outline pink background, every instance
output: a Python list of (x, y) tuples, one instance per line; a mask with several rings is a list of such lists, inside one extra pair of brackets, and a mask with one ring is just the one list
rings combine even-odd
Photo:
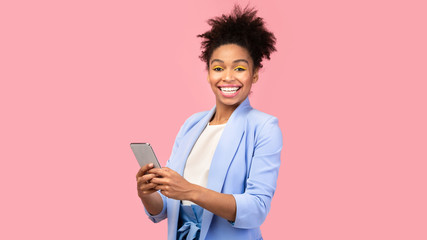
[[(162, 164), (166, 162), (179, 127), (193, 113), (211, 108), (215, 101), (207, 83), (204, 65), (199, 59), (201, 41), (195, 36), (208, 29), (206, 19), (231, 11), (233, 1), (93, 1), (21, 1), (0, 2), (0, 150), (0, 203), (0, 239), (146, 239), (157, 236), (166, 240), (166, 222), (154, 225), (146, 217), (136, 192), (135, 175), (139, 167), (128, 145), (131, 141), (151, 141)], [(284, 146), (278, 186), (270, 214), (262, 227), (264, 239), (427, 239), (427, 166), (427, 96), (427, 64), (426, 1), (346, 1), (336, 0), (314, 1), (254, 1), (250, 3), (256, 7), (278, 39), (278, 52), (273, 54), (271, 62), (265, 62), (259, 81), (254, 87), (251, 102), (254, 107), (278, 117), (284, 134)]]

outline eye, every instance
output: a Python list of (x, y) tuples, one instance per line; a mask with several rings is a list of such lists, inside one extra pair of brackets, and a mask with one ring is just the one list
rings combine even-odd
[(246, 69), (246, 68), (242, 66), (238, 66), (233, 69), (236, 71), (245, 71)]
[(221, 66), (215, 66), (213, 69), (213, 71), (219, 71), (217, 72), (224, 70)]

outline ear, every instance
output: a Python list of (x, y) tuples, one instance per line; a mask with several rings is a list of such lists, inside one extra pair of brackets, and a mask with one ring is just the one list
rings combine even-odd
[(257, 68), (259, 67), (255, 68), (252, 81), (253, 84), (257, 82), (259, 77), (259, 68)]

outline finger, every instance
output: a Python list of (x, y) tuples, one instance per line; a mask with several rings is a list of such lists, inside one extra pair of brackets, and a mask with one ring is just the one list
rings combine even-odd
[(152, 183), (144, 184), (144, 183), (140, 185), (139, 184), (138, 189), (141, 191), (153, 190), (157, 190), (156, 188), (158, 185), (154, 183)]
[(179, 174), (175, 171), (167, 167), (163, 167), (165, 168), (162, 168), (163, 173), (165, 174), (169, 174), (170, 176), (173, 175), (181, 175)]
[(136, 176), (137, 179), (146, 173), (146, 172), (154, 167), (153, 163), (148, 163), (150, 164), (147, 164), (141, 167), (138, 172)]
[(170, 187), (166, 185), (158, 185), (154, 187), (154, 189), (164, 191), (170, 190)]
[(143, 189), (145, 190), (138, 189), (138, 195), (146, 195), (151, 194), (158, 191), (159, 190), (157, 190), (153, 188), (149, 189)]
[(143, 190), (152, 189), (150, 188), (154, 188), (159, 184), (148, 182), (142, 181), (137, 183), (137, 188)]
[(162, 192), (160, 193), (167, 197), (171, 197), (170, 194), (171, 193), (165, 190), (159, 191)]
[(151, 176), (147, 176), (145, 175), (143, 176), (138, 178), (137, 183), (139, 185), (143, 184), (147, 184), (151, 182), (152, 178), (156, 177), (152, 174), (149, 175)]
[(155, 175), (165, 177), (169, 176), (169, 172), (162, 170), (164, 169), (157, 168), (153, 168), (149, 170), (148, 173), (153, 174), (157, 174)]
[(168, 178), (163, 178), (156, 177), (152, 178), (150, 182), (158, 184), (167, 185), (171, 184), (170, 183), (170, 179)]
[(138, 183), (140, 181), (146, 182), (149, 182), (154, 178), (157, 176), (154, 174), (146, 174), (142, 176), (137, 179)]
[(162, 170), (165, 170), (163, 171), (168, 172), (175, 173), (175, 171), (167, 167), (163, 167)]
[(137, 182), (137, 184), (138, 188), (139, 188), (145, 185), (150, 183), (151, 182), (144, 181), (140, 178)]

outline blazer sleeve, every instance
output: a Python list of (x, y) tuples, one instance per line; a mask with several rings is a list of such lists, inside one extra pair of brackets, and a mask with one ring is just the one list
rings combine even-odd
[(150, 220), (155, 223), (157, 223), (163, 220), (167, 217), (167, 204), (166, 197), (162, 194), (159, 192), (157, 193), (159, 193), (161, 197), (163, 202), (163, 206), (162, 210), (159, 214), (155, 215), (151, 215), (144, 207), (145, 212)]
[[(180, 142), (182, 138), (185, 134), (186, 131), (187, 133), (188, 126), (191, 122), (191, 118), (189, 118), (183, 125), (177, 135), (173, 146), (171, 155), (166, 164), (166, 167), (168, 167), (170, 162), (174, 157), (179, 148)], [(159, 190), (158, 192), (161, 197), (163, 202), (163, 206), (162, 210), (159, 214), (155, 215), (151, 215), (144, 207), (145, 212), (150, 220), (154, 222), (155, 223), (157, 223), (167, 218), (167, 197), (165, 197)]]
[(271, 201), (275, 191), (280, 164), (280, 159), (282, 147), (282, 133), (279, 127), (277, 118), (272, 116), (264, 124), (256, 137), (250, 169), (244, 194), (233, 194), (236, 202), (236, 216), (235, 221), (231, 223), (234, 227), (246, 229), (259, 227), (264, 221), (270, 209)]

